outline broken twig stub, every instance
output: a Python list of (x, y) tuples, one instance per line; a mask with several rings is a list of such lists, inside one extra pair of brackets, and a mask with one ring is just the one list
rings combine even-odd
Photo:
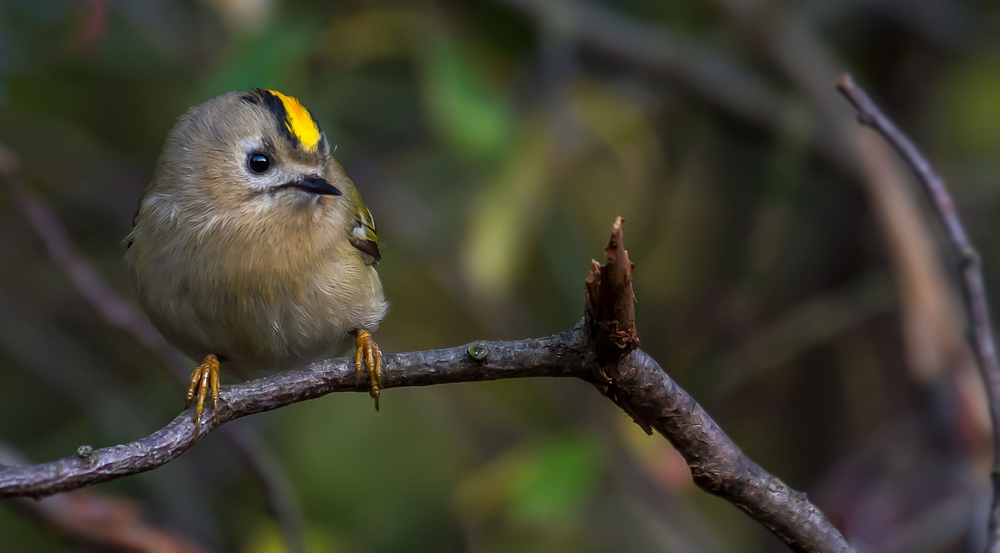
[(593, 259), (585, 281), (585, 320), (590, 338), (594, 343), (597, 361), (593, 376), (596, 385), (605, 395), (625, 410), (638, 425), (649, 434), (653, 434), (650, 425), (639, 417), (629, 406), (618, 400), (618, 382), (629, 380), (633, 375), (629, 365), (622, 362), (628, 354), (639, 348), (639, 341), (635, 325), (634, 296), (632, 285), (632, 272), (634, 265), (629, 259), (623, 243), (622, 224), (625, 220), (619, 216), (613, 224), (610, 239), (605, 251), (608, 260), (602, 265)]
[(605, 250), (607, 261), (603, 266), (593, 259), (585, 281), (585, 317), (591, 336), (595, 341), (598, 355), (602, 364), (618, 360), (640, 346), (635, 326), (634, 297), (632, 285), (632, 272), (634, 265), (629, 259), (623, 244), (622, 226), (624, 219), (618, 216), (613, 224), (610, 240)]

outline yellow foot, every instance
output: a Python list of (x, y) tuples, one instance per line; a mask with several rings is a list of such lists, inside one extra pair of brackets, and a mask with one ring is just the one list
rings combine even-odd
[(213, 417), (216, 424), (218, 424), (219, 391), (220, 387), (219, 377), (220, 365), (217, 357), (210, 353), (194, 371), (191, 376), (186, 396), (186, 408), (191, 406), (192, 402), (196, 403), (193, 418), (195, 426), (195, 431), (192, 444), (199, 438), (201, 418), (206, 398), (210, 388), (212, 396)]
[(357, 329), (355, 364), (356, 382), (360, 384), (362, 374), (366, 369), (370, 382), (370, 395), (374, 400), (375, 410), (379, 411), (379, 398), (382, 385), (382, 366), (383, 358), (382, 353), (369, 332)]

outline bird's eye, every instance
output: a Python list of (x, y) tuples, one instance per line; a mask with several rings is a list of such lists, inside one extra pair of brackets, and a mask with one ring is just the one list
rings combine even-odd
[(255, 152), (248, 155), (247, 164), (251, 172), (258, 174), (265, 173), (270, 168), (271, 162), (270, 158), (264, 154), (259, 152)]

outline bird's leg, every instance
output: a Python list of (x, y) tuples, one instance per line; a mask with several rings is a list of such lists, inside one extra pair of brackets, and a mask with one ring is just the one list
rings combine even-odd
[(373, 399), (376, 411), (379, 411), (379, 398), (382, 385), (382, 376), (383, 356), (378, 346), (370, 333), (359, 328), (356, 332), (356, 347), (355, 364), (356, 382), (360, 384), (362, 373), (366, 371), (370, 382), (370, 395)]
[(209, 353), (193, 372), (190, 379), (186, 397), (186, 409), (194, 402), (195, 406), (193, 418), (195, 426), (195, 431), (192, 443), (196, 442), (199, 436), (201, 416), (203, 412), (204, 404), (210, 389), (212, 396), (213, 417), (216, 424), (218, 424), (218, 416), (220, 377), (219, 378), (220, 366), (217, 356)]

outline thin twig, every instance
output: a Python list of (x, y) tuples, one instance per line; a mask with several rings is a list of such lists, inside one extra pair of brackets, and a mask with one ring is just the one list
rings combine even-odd
[[(206, 553), (202, 547), (173, 532), (156, 527), (145, 520), (139, 505), (125, 498), (102, 495), (90, 490), (81, 490), (76, 492), (37, 500), (22, 498), (11, 500), (10, 505), (16, 510), (36, 520), (59, 537), (80, 545), (115, 551), (142, 551), (152, 553)], [(28, 463), (21, 455), (4, 444), (0, 443), (0, 467), (22, 465)]]
[[(905, 341), (908, 368), (917, 382), (926, 386), (931, 375), (939, 375), (949, 368), (971, 369), (974, 361), (957, 325), (959, 307), (933, 247), (933, 232), (910, 189), (907, 171), (893, 163), (890, 148), (878, 142), (871, 143), (864, 130), (850, 124), (850, 109), (830, 85), (838, 76), (843, 64), (804, 17), (792, 15), (796, 8), (791, 4), (762, 0), (716, 0), (767, 56), (810, 100), (840, 151), (844, 149), (849, 155), (847, 160), (862, 180), (876, 217), (881, 225), (900, 289), (902, 330)], [(995, 426), (988, 423), (982, 428), (984, 434), (997, 432)], [(974, 402), (981, 399), (977, 396), (970, 399)]]
[(1000, 553), (1000, 443), (1000, 375), (990, 313), (983, 280), (980, 257), (970, 241), (943, 179), (937, 174), (917, 147), (879, 108), (848, 74), (843, 74), (836, 87), (858, 111), (860, 123), (876, 130), (895, 148), (913, 171), (926, 194), (945, 231), (950, 244), (959, 257), (965, 299), (972, 326), (971, 340), (985, 383), (993, 429), (994, 451), (994, 467), (991, 472), (994, 496), (990, 519), (987, 552)]
[(772, 1), (715, 0), (771, 60), (809, 99), (832, 140), (848, 154), (847, 160), (859, 177), (882, 229), (900, 289), (903, 335), (905, 339), (908, 367), (918, 382), (926, 382), (929, 375), (939, 374), (948, 367), (972, 367), (974, 361), (956, 324), (959, 309), (933, 247), (933, 232), (922, 214), (910, 188), (905, 169), (892, 162), (889, 148), (881, 144), (865, 144), (865, 139), (872, 139), (850, 122), (852, 111), (830, 84), (838, 78), (843, 63), (803, 16)]
[[(107, 322), (131, 335), (146, 348), (159, 357), (173, 377), (183, 385), (187, 384), (189, 370), (175, 351), (142, 313), (105, 283), (89, 260), (76, 249), (69, 235), (49, 206), (29, 191), (22, 181), (15, 154), (0, 143), (0, 175), (6, 184), (14, 203), (46, 248), (52, 258), (63, 270), (79, 293)], [(301, 518), (294, 491), (284, 470), (251, 428), (227, 427), (223, 432), (223, 436), (244, 460), (251, 473), (260, 482), (268, 508), (275, 517), (289, 550), (293, 553), (305, 552)]]
[(174, 375), (186, 383), (188, 371), (179, 364), (176, 352), (137, 309), (108, 286), (102, 279), (92, 264), (76, 250), (68, 233), (48, 206), (28, 190), (21, 176), (15, 155), (0, 143), (0, 175), (7, 186), (14, 204), (44, 245), (52, 258), (67, 275), (78, 292), (106, 321), (131, 335), (144, 346), (159, 357)]

